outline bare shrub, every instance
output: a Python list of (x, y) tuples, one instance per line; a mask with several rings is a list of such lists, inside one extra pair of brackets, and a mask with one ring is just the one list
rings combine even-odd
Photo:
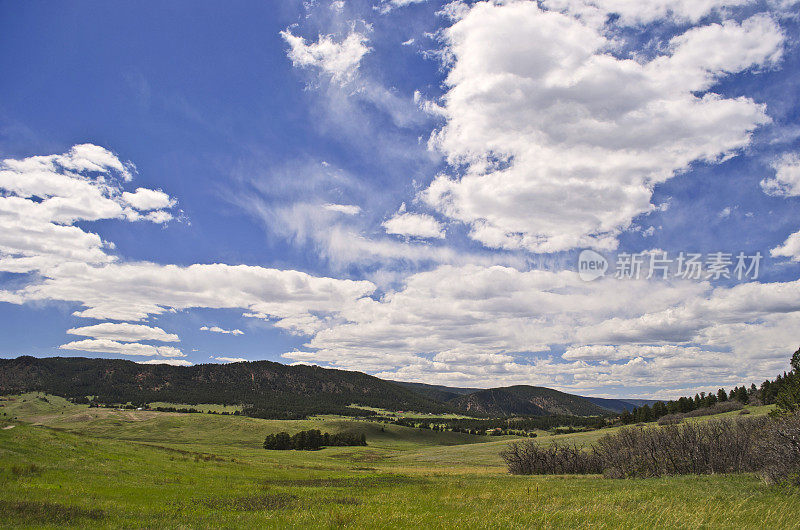
[[(600, 439), (596, 444), (587, 448), (555, 443), (549, 446), (539, 445), (533, 442), (512, 443), (502, 454), (510, 472), (514, 474), (586, 474), (601, 473), (610, 478), (647, 477), (692, 474), (732, 473), (760, 471), (767, 461), (795, 462), (777, 457), (767, 460), (757, 457), (761, 442), (767, 432), (783, 446), (796, 442), (797, 462), (800, 462), (800, 432), (776, 428), (773, 420), (766, 417), (726, 419), (651, 427), (625, 427)], [(775, 467), (774, 474), (786, 474)], [(800, 430), (800, 419), (795, 427)]]
[(768, 484), (787, 482), (800, 487), (800, 412), (789, 416), (779, 418), (766, 426), (757, 444), (756, 457), (758, 461), (759, 473)]
[(604, 473), (611, 477), (655, 477), (669, 475), (726, 473), (756, 471), (756, 465), (753, 457), (758, 433), (770, 421), (765, 418), (748, 419), (728, 419), (641, 429), (626, 428), (600, 439), (594, 448), (603, 463)]
[(737, 401), (726, 401), (728, 402), (717, 403), (709, 407), (702, 407), (683, 414), (684, 417), (697, 417), (713, 415), (740, 410), (744, 408), (743, 404)]
[(657, 420), (658, 425), (662, 426), (667, 425), (673, 425), (681, 423), (685, 417), (681, 414), (669, 414), (664, 416), (663, 416)]
[(501, 454), (507, 465), (510, 473), (515, 474), (596, 474), (602, 473), (602, 464), (593, 449), (586, 450), (581, 446), (563, 444), (556, 442), (548, 446), (540, 445), (532, 441), (511, 443)]
[(751, 413), (747, 409), (742, 410), (744, 406), (739, 401), (729, 401), (720, 403), (707, 407), (703, 407), (684, 413), (674, 413), (663, 416), (656, 421), (660, 425), (668, 425), (679, 424), (686, 418), (698, 417), (714, 415), (741, 410), (740, 414), (747, 414)]

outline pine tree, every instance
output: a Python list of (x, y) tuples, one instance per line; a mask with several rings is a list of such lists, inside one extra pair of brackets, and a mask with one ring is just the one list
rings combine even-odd
[(777, 395), (776, 402), (778, 411), (784, 413), (794, 412), (800, 409), (800, 348), (793, 355), (791, 361), (792, 371), (784, 375), (781, 388)]

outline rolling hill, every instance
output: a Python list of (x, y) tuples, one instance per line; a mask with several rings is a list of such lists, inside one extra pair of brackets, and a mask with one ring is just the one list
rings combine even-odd
[[(479, 392), (482, 392), (487, 389), (452, 387), (420, 383), (404, 382), (396, 382), (399, 384), (415, 391), (431, 399), (438, 401), (450, 401), (455, 400), (460, 397)], [(593, 404), (605, 409), (605, 413), (613, 412), (617, 413), (621, 413), (625, 411), (630, 411), (645, 404), (651, 405), (658, 400), (626, 398), (613, 399), (609, 398), (587, 397), (568, 394), (563, 395), (574, 397), (578, 397), (586, 400)]]
[(615, 399), (591, 397), (586, 397), (587, 400), (594, 404), (609, 410), (620, 413), (626, 411), (631, 411), (635, 408), (645, 405), (651, 405), (657, 402), (657, 400), (639, 399), (627, 398)]
[(556, 414), (583, 416), (609, 414), (609, 409), (596, 405), (585, 398), (542, 387), (520, 385), (508, 387), (488, 389), (479, 391), (452, 399), (447, 403), (466, 413), (495, 416), (525, 415), (530, 416)]
[(483, 390), (478, 388), (461, 388), (410, 382), (395, 382), (433, 400), (445, 402), (462, 396)]

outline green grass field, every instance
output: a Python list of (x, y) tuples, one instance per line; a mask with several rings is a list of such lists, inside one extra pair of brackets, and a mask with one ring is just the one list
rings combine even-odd
[(162, 402), (152, 402), (148, 404), (151, 409), (155, 409), (159, 407), (164, 407), (185, 408), (195, 410), (201, 412), (212, 412), (221, 413), (225, 412), (231, 414), (237, 411), (241, 411), (243, 407), (239, 405), (200, 404), (190, 405)]
[[(800, 526), (800, 493), (763, 484), (755, 475), (697, 476), (639, 480), (610, 480), (595, 476), (525, 477), (508, 475), (498, 454), (511, 438), (478, 436), (414, 429), (330, 416), (295, 422), (230, 416), (93, 409), (50, 396), (27, 394), (0, 403), (0, 526), (145, 527), (305, 527), (562, 528), (795, 528)], [(310, 428), (333, 432), (348, 430), (366, 433), (369, 446), (329, 448), (311, 452), (262, 450), (264, 435), (283, 430), (290, 432)], [(536, 440), (590, 441), (605, 431), (541, 437)]]

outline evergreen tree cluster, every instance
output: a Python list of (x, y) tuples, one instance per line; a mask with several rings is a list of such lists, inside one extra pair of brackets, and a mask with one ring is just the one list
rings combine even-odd
[(268, 435), (265, 440), (263, 445), (265, 449), (272, 450), (317, 450), (324, 447), (339, 446), (367, 446), (365, 434), (349, 433), (323, 433), (317, 429), (313, 429), (299, 432), (293, 435), (283, 432)]
[(783, 380), (775, 392), (775, 401), (778, 411), (784, 413), (788, 413), (800, 411), (800, 348), (794, 354), (791, 360), (792, 371), (788, 374), (784, 374)]

